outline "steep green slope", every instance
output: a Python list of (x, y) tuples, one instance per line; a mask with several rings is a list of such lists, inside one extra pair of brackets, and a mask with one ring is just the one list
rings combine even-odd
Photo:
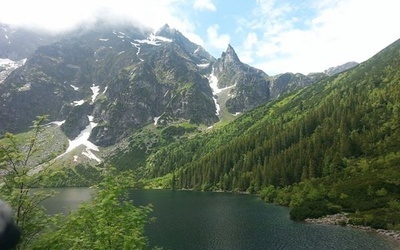
[[(400, 198), (399, 191), (399, 182), (392, 180), (399, 166), (400, 130), (400, 39), (357, 67), (341, 74), (333, 76), (300, 91), (283, 97), (244, 115), (225, 127), (209, 134), (173, 144), (158, 151), (149, 158), (146, 165), (147, 177), (159, 177), (170, 173), (171, 185), (178, 188), (192, 188), (206, 190), (227, 190), (257, 192), (272, 185), (276, 187), (283, 187), (315, 178), (322, 178), (320, 184), (327, 187), (335, 186), (344, 192), (335, 195), (329, 194), (334, 198), (329, 201), (333, 205), (338, 204), (337, 199), (348, 200), (348, 203), (341, 203), (330, 212), (345, 210), (351, 212), (382, 208), (389, 202)], [(371, 203), (363, 208), (349, 201), (357, 201), (363, 197), (360, 193), (367, 192), (364, 187), (370, 187)], [(346, 192), (353, 179), (355, 184), (350, 191)], [(326, 213), (329, 209), (321, 209)], [(370, 181), (369, 185), (364, 183)]]

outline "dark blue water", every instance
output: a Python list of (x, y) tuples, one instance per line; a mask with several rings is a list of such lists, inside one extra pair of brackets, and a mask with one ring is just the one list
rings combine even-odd
[(185, 191), (154, 190), (138, 190), (132, 192), (132, 198), (136, 205), (154, 204), (152, 216), (156, 217), (156, 221), (147, 227), (147, 232), (151, 245), (173, 250), (178, 249), (231, 249), (282, 249), (289, 250), (310, 249), (361, 250), (393, 249), (397, 246), (376, 234), (339, 226), (316, 225), (294, 222), (289, 219), (288, 208), (265, 203), (253, 196), (234, 194)]

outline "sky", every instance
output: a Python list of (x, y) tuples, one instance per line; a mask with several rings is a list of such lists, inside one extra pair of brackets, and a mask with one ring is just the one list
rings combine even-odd
[(393, 42), (400, 38), (400, 1), (396, 0), (67, 0), (9, 0), (1, 4), (0, 13), (0, 22), (44, 29), (55, 32), (68, 30), (83, 22), (92, 22), (100, 17), (116, 20), (127, 19), (157, 29), (166, 23), (180, 31), (192, 41), (202, 46), (218, 59), (230, 43), (234, 48), (241, 61), (262, 70), (269, 75), (290, 72), (307, 74), (313, 72), (320, 72), (328, 68), (352, 61), (363, 62)]

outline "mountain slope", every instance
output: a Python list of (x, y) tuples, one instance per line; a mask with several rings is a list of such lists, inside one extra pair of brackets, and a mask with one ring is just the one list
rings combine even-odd
[[(374, 57), (354, 69), (311, 86), (301, 91), (272, 102), (245, 115), (224, 129), (228, 134), (238, 126), (243, 126), (244, 131), (232, 132), (239, 137), (219, 149), (228, 157), (232, 154), (240, 158), (236, 160), (229, 158), (230, 168), (242, 173), (244, 157), (254, 162), (248, 166), (255, 167), (259, 165), (270, 169), (272, 171), (262, 171), (267, 175), (273, 175), (264, 179), (265, 184), (285, 185), (300, 181), (302, 175), (307, 169), (317, 168), (309, 171), (308, 177), (320, 177), (334, 172), (342, 167), (342, 157), (357, 157), (367, 155), (376, 155), (382, 153), (384, 149), (377, 150), (376, 146), (384, 141), (393, 140), (394, 151), (398, 147), (397, 140), (398, 126), (398, 86), (397, 81), (400, 73), (395, 69), (399, 61), (398, 54), (398, 41)], [(218, 157), (214, 151), (202, 157), (200, 162), (189, 163), (190, 168), (194, 168), (194, 164), (206, 165)], [(211, 164), (215, 172), (219, 168), (227, 168), (223, 160), (218, 165)], [(253, 122), (249, 128), (245, 127), (250, 118)], [(213, 184), (218, 184), (223, 170)], [(291, 166), (284, 171), (278, 169), (286, 166)], [(370, 142), (371, 146), (364, 145), (366, 141)], [(294, 158), (287, 158), (289, 153)], [(252, 157), (245, 156), (248, 152)], [(237, 153), (232, 153), (233, 147)], [(208, 171), (198, 171), (203, 174)], [(208, 181), (203, 178), (203, 184)], [(280, 162), (286, 162), (282, 166)]]
[[(398, 175), (395, 169), (398, 165), (400, 145), (400, 86), (400, 82), (400, 39), (380, 52), (369, 60), (350, 70), (328, 78), (295, 93), (289, 94), (245, 114), (230, 124), (212, 134), (185, 141), (154, 154), (147, 163), (147, 172), (149, 177), (156, 177), (169, 173), (173, 187), (209, 190), (231, 190), (257, 192), (270, 186), (283, 187), (316, 178), (330, 178), (330, 183), (310, 190), (321, 191), (321, 196), (310, 196), (311, 201), (322, 199), (324, 213), (335, 211), (371, 211), (376, 208), (380, 213), (393, 200), (399, 199), (400, 184), (392, 178)], [(335, 184), (345, 180), (363, 182), (358, 176), (363, 176), (365, 184), (353, 186), (347, 190)], [(359, 198), (369, 184), (377, 196), (371, 195), (369, 203), (361, 203)], [(291, 188), (280, 195), (271, 198), (283, 204), (290, 204), (290, 192)], [(292, 200), (292, 205), (307, 204), (321, 205), (321, 203), (305, 203), (301, 200)], [(388, 228), (390, 218), (382, 223)], [(351, 202), (352, 198), (358, 202)], [(358, 205), (367, 204), (363, 207)]]

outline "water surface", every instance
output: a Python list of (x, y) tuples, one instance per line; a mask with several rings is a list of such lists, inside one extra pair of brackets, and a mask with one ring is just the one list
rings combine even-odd
[[(135, 190), (130, 193), (135, 205), (146, 205), (151, 203), (153, 207), (152, 216), (156, 217), (156, 221), (147, 226), (146, 230), (151, 246), (159, 246), (165, 249), (178, 250), (199, 249), (203, 250), (212, 249), (242, 250), (246, 249), (276, 249), (295, 250), (308, 249), (313, 250), (317, 249), (326, 250), (373, 250), (400, 249), (394, 243), (374, 233), (338, 226), (318, 225), (294, 222), (289, 219), (289, 208), (266, 203), (256, 197), (248, 195), (187, 191), (155, 190)], [(47, 201), (45, 205), (50, 213), (66, 212), (76, 208), (80, 202), (90, 199), (90, 188), (62, 188), (57, 190), (59, 194)]]
[(228, 249), (232, 250), (239, 249), (280, 249), (291, 250), (308, 249), (357, 250), (395, 249), (395, 245), (376, 234), (346, 227), (297, 223), (289, 219), (289, 208), (265, 203), (256, 197), (248, 195), (186, 191), (154, 190), (138, 190), (131, 193), (136, 205), (153, 204), (153, 214), (157, 221), (147, 227), (147, 233), (152, 246), (161, 246), (167, 249)]

